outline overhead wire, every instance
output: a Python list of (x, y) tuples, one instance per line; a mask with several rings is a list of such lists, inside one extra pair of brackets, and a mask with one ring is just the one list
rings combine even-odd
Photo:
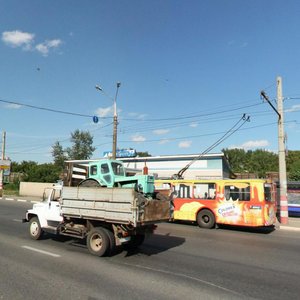
[[(45, 107), (33, 105), (23, 103), (14, 101), (10, 101), (2, 99), (0, 99), (0, 102), (16, 105), (21, 106), (27, 107), (40, 110), (53, 112), (57, 113), (70, 115), (84, 117), (92, 118), (95, 116), (93, 115), (84, 114), (72, 112), (59, 110)], [(104, 119), (109, 118), (107, 117), (101, 117)]]
[[(205, 150), (199, 155), (192, 160), (183, 168), (176, 174), (174, 174), (175, 179), (181, 179), (184, 173), (195, 161), (200, 159), (201, 157), (209, 152), (221, 143), (227, 139), (233, 134), (241, 128), (246, 122), (250, 122), (250, 116), (246, 116), (244, 113), (240, 120), (237, 121), (227, 132), (214, 143)], [(245, 121), (243, 122), (238, 127), (238, 125), (243, 119)]]

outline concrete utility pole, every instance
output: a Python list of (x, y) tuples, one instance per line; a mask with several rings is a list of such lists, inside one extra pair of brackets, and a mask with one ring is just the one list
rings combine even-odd
[(113, 141), (112, 154), (112, 158), (115, 159), (116, 159), (117, 141), (117, 124), (118, 126), (117, 107), (116, 102), (119, 88), (121, 84), (120, 82), (117, 82), (117, 87), (114, 102), (114, 116), (113, 123), (114, 121), (113, 130)]
[(119, 87), (121, 86), (121, 82), (117, 82), (116, 87), (117, 87), (115, 97), (114, 99), (105, 93), (105, 91), (98, 85), (95, 86), (96, 89), (102, 92), (113, 101), (114, 112), (113, 123), (113, 136), (112, 153), (112, 158), (115, 159), (116, 159), (117, 141), (117, 127), (118, 123), (117, 108), (117, 104), (116, 104)]
[(283, 108), (282, 85), (282, 81), (281, 77), (277, 77), (277, 103), (278, 111), (280, 115), (278, 122), (278, 135), (279, 167), (279, 171), (280, 193), (280, 220), (282, 224), (288, 224), (288, 211), (287, 190), (287, 186), (286, 163), (285, 139), (284, 128), (284, 113)]
[(282, 81), (281, 77), (277, 77), (277, 110), (270, 101), (265, 92), (261, 90), (261, 96), (269, 103), (273, 110), (277, 113), (278, 117), (278, 145), (279, 167), (279, 174), (280, 196), (280, 220), (281, 224), (288, 224), (288, 213), (287, 190), (287, 181), (286, 168), (285, 145), (284, 122), (283, 100), (282, 93)]
[[(5, 158), (5, 143), (6, 137), (6, 133), (4, 130), (2, 137), (2, 154), (1, 156), (2, 162)], [(4, 196), (3, 195), (3, 176), (4, 172), (2, 168), (0, 170), (0, 197)]]

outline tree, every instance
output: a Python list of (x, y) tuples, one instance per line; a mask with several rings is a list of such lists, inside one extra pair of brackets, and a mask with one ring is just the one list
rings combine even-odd
[(152, 155), (148, 153), (148, 151), (145, 152), (137, 152), (137, 156), (140, 157), (149, 157)]
[(249, 171), (249, 165), (247, 155), (244, 149), (239, 149), (235, 148), (237, 149), (222, 149), (222, 151), (225, 155), (229, 163), (230, 167), (233, 172), (241, 173), (247, 171)]
[(71, 134), (71, 141), (73, 144), (73, 146), (66, 149), (66, 151), (68, 155), (68, 159), (78, 160), (82, 160), (89, 159), (95, 150), (96, 148), (92, 146), (93, 142), (93, 136), (87, 131), (81, 131), (77, 129), (72, 133)]
[(64, 149), (58, 141), (52, 146), (52, 155), (54, 160), (54, 164), (59, 167), (63, 168), (65, 160), (69, 159), (74, 160), (82, 160), (89, 159), (95, 150), (96, 148), (92, 146), (93, 142), (93, 136), (87, 131), (81, 131), (77, 129), (71, 135), (71, 140), (72, 146)]
[(266, 177), (267, 172), (278, 172), (278, 155), (272, 152), (264, 150), (258, 149), (254, 151), (248, 150), (247, 152), (242, 149), (222, 149), (227, 158), (232, 171), (238, 173), (242, 173), (247, 172), (252, 173), (256, 173), (258, 177)]
[(64, 162), (67, 158), (63, 149), (63, 148), (59, 142), (58, 140), (52, 147), (52, 155), (54, 159), (54, 165), (63, 169), (64, 165)]
[(300, 160), (296, 161), (298, 162), (295, 162), (291, 168), (289, 174), (288, 172), (288, 176), (289, 180), (294, 181), (300, 181)]
[(24, 179), (24, 181), (31, 182), (55, 182), (60, 179), (59, 176), (61, 171), (60, 167), (56, 166), (53, 164), (47, 163), (49, 164), (45, 164), (37, 165), (27, 170)]

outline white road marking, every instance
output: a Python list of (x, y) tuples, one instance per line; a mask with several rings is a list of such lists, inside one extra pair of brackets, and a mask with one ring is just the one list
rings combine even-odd
[(284, 226), (280, 225), (280, 229), (283, 230), (296, 231), (300, 231), (300, 228), (288, 226)]
[(22, 220), (18, 219), (13, 219), (14, 222), (22, 222)]
[(6, 201), (14, 201), (14, 199), (12, 198), (5, 198)]
[(27, 202), (27, 200), (21, 199), (17, 199), (18, 202)]
[(46, 251), (34, 248), (27, 246), (21, 246), (22, 248), (36, 252), (47, 255), (54, 257), (61, 257), (60, 255)]

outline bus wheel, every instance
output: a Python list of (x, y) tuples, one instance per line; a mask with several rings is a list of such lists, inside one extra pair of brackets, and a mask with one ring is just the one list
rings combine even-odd
[(210, 229), (214, 227), (215, 225), (215, 219), (214, 215), (210, 210), (204, 209), (199, 212), (197, 216), (197, 222), (199, 226), (199, 227), (204, 228)]
[(100, 256), (100, 257), (105, 255), (109, 249), (110, 247), (110, 243), (109, 238), (106, 232), (103, 228), (98, 227), (94, 227), (89, 233), (87, 237), (87, 246), (90, 253), (94, 255)]

